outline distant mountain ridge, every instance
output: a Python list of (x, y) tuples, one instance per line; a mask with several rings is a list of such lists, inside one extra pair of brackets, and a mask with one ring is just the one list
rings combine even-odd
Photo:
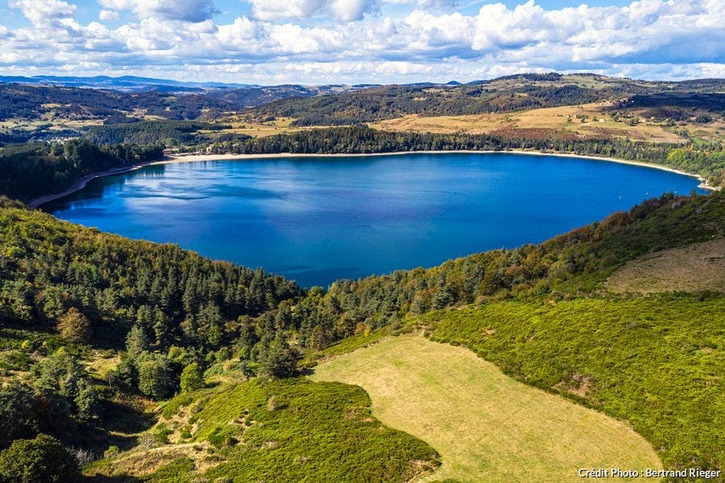
[(446, 84), (420, 83), (401, 85), (389, 85), (342, 93), (326, 97), (284, 98), (260, 105), (253, 110), (257, 116), (281, 116), (295, 119), (294, 125), (301, 126), (344, 125), (373, 122), (409, 115), (430, 116), (471, 115), (603, 102), (619, 103), (637, 96), (642, 97), (658, 95), (657, 106), (692, 107), (710, 109), (710, 104), (701, 102), (703, 98), (719, 98), (725, 91), (725, 79), (702, 79), (679, 82), (667, 81), (645, 81), (610, 77), (594, 74), (519, 74), (461, 84), (450, 82)]
[(9, 83), (50, 85), (69, 87), (84, 87), (100, 89), (110, 89), (124, 91), (130, 91), (145, 90), (174, 88), (178, 91), (200, 91), (218, 89), (260, 87), (256, 84), (181, 81), (133, 76), (122, 76), (118, 77), (104, 76), (83, 77), (79, 76), (44, 76), (0, 76), (0, 82)]
[(106, 122), (122, 122), (126, 115), (139, 110), (158, 118), (181, 120), (186, 119), (193, 120), (205, 115), (210, 119), (221, 113), (237, 111), (292, 97), (304, 98), (328, 95), (342, 95), (349, 92), (381, 86), (371, 84), (351, 86), (347, 85), (327, 85), (319, 86), (285, 85), (267, 86), (210, 82), (186, 82), (130, 76), (119, 77), (99, 76), (95, 77), (17, 76), (0, 76), (0, 120), (12, 119), (30, 121), (42, 119), (50, 120), (60, 118), (80, 120), (102, 120)]
[[(254, 90), (261, 89), (269, 91), (278, 91), (295, 90), (301, 95), (332, 93), (339, 93), (347, 91), (373, 87), (380, 87), (380, 84), (365, 84), (347, 85), (339, 84), (317, 85), (290, 84), (268, 85), (240, 83), (179, 81), (167, 79), (152, 78), (136, 76), (122, 76), (118, 77), (108, 76), (50, 76), (46, 75), (36, 76), (0, 76), (0, 84), (7, 83), (46, 86), (86, 88), (124, 92), (155, 91), (173, 93), (201, 93), (219, 90)], [(430, 83), (424, 83), (428, 85), (437, 85)]]
[[(725, 79), (698, 79), (679, 82), (634, 80), (587, 73), (562, 74), (552, 73), (519, 74), (461, 84), (457, 81), (382, 85), (373, 84), (308, 86), (295, 84), (268, 86), (211, 82), (187, 82), (130, 76), (116, 77), (39, 76), (35, 77), (0, 76), (0, 121), (11, 121), (0, 132), (0, 143), (15, 143), (82, 136), (89, 125), (130, 123), (145, 120), (197, 121), (248, 124), (267, 123), (268, 130), (275, 130), (280, 119), (284, 128), (351, 125), (380, 122), (407, 116), (426, 117), (496, 114), (555, 107), (601, 103), (610, 107), (596, 115), (623, 115), (634, 124), (643, 119), (660, 119), (675, 131), (674, 123), (695, 120), (701, 125), (710, 124), (703, 139), (711, 139), (725, 116)], [(537, 138), (552, 135), (552, 130), (538, 129), (519, 130), (514, 134)], [(605, 138), (621, 134), (619, 127), (598, 129), (593, 135)], [(578, 125), (591, 116), (578, 113)], [(505, 135), (512, 135), (507, 124), (501, 124)], [(664, 139), (669, 140), (676, 136), (670, 132)], [(678, 132), (687, 134), (682, 126)], [(252, 136), (260, 133), (247, 131)]]

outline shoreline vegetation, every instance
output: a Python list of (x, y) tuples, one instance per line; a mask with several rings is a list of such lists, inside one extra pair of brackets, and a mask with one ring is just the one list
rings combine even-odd
[[(289, 438), (290, 434), (307, 435), (306, 430), (290, 431), (289, 421), (299, 419), (298, 395), (305, 400), (319, 386), (300, 387), (294, 378), (284, 382), (292, 384), (237, 403), (223, 386), (203, 387), (236, 377), (289, 378), (332, 353), (342, 353), (381, 334), (408, 328), (428, 334), (437, 341), (462, 344), (515, 378), (627, 422), (655, 448), (664, 467), (715, 470), (723, 465), (721, 438), (724, 407), (718, 404), (723, 385), (711, 375), (724, 373), (717, 349), (725, 344), (721, 331), (724, 299), (718, 293), (665, 293), (652, 297), (610, 294), (600, 289), (613, 270), (646, 254), (722, 237), (725, 232), (725, 190), (706, 196), (664, 195), (537, 245), (479, 253), (430, 268), (337, 282), (326, 289), (304, 290), (281, 277), (205, 258), (174, 245), (131, 240), (68, 223), (42, 212), (8, 206), (0, 217), (0, 240), (3, 310), (6, 371), (28, 371), (28, 377), (0, 389), (3, 400), (17, 402), (2, 442), (6, 445), (38, 431), (59, 439), (65, 445), (105, 455), (93, 468), (111, 468), (120, 477), (148, 463), (143, 479), (188, 481), (205, 471), (210, 480), (223, 471), (256, 471), (281, 461), (280, 452), (291, 456), (283, 461), (304, 461), (310, 439)], [(220, 417), (203, 428), (186, 419), (205, 392), (218, 390), (220, 404), (206, 405), (206, 414)], [(164, 414), (185, 416), (155, 422), (135, 409), (139, 397), (163, 401), (178, 392), (178, 397), (159, 409)], [(342, 391), (338, 385), (306, 414), (320, 415)], [(223, 470), (195, 465), (194, 455), (225, 458)], [(56, 321), (80, 330), (56, 335), (52, 328)], [(351, 450), (335, 441), (329, 453), (344, 454)], [(191, 443), (217, 449), (213, 454), (189, 449)], [(346, 410), (342, 414), (366, 418), (368, 414)], [(41, 401), (35, 388), (52, 392)], [(128, 471), (122, 462), (141, 462)], [(285, 465), (295, 470), (313, 467), (309, 465)], [(251, 382), (239, 390), (246, 399)], [(351, 427), (353, 420), (345, 418), (339, 426)], [(298, 453), (287, 453), (287, 440)], [(65, 385), (48, 386), (55, 379)], [(170, 457), (159, 460), (161, 450)]]
[(28, 206), (33, 209), (37, 209), (46, 204), (63, 198), (84, 189), (88, 183), (94, 179), (128, 173), (148, 166), (170, 164), (184, 162), (229, 161), (260, 159), (335, 157), (357, 157), (392, 156), (408, 154), (518, 154), (540, 156), (550, 156), (589, 159), (595, 161), (603, 161), (662, 170), (677, 174), (694, 178), (700, 182), (699, 188), (710, 191), (719, 191), (720, 187), (710, 185), (702, 176), (658, 164), (607, 157), (561, 153), (554, 153), (543, 150), (527, 150), (510, 149), (506, 150), (445, 150), (403, 151), (376, 153), (336, 153), (332, 154), (296, 153), (230, 154), (181, 154), (167, 155), (162, 160), (147, 161), (128, 166), (116, 168), (83, 176), (67, 189), (59, 193), (45, 195), (35, 198), (28, 202)]

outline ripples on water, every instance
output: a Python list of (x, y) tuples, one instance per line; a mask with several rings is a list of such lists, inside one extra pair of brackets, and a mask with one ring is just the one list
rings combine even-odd
[(482, 251), (538, 242), (599, 219), (616, 210), (626, 210), (644, 199), (667, 192), (689, 193), (699, 184), (694, 178), (637, 166), (564, 157), (505, 154), (420, 154), (375, 157), (289, 158), (183, 163), (152, 166), (130, 173), (94, 180), (82, 191), (45, 207), (59, 218), (130, 237), (177, 244), (213, 258), (227, 260), (296, 278), (302, 286), (326, 285), (339, 278), (352, 278), (421, 266), (430, 267), (449, 259)]

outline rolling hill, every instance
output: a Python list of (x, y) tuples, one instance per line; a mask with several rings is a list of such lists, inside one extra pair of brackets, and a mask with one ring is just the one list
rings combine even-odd
[[(0, 274), (1, 367), (5, 385), (0, 392), (0, 420), (6, 429), (3, 446), (41, 431), (61, 438), (67, 445), (105, 457), (87, 468), (88, 474), (160, 479), (174, 475), (248, 474), (252, 460), (263, 466), (318, 461), (292, 434), (269, 433), (275, 426), (255, 426), (254, 421), (287, 421), (284, 425), (304, 425), (318, 417), (329, 417), (329, 426), (368, 448), (358, 470), (376, 466), (379, 444), (364, 428), (377, 422), (364, 416), (352, 420), (350, 411), (334, 412), (325, 389), (295, 378), (300, 357), (309, 365), (331, 353), (345, 352), (389, 332), (419, 328), (436, 340), (465, 346), (519, 380), (600, 410), (633, 426), (653, 447), (667, 468), (697, 467), (715, 469), (721, 466), (722, 400), (723, 295), (694, 288), (692, 294), (617, 295), (608, 291), (606, 280), (629, 262), (654, 252), (722, 238), (725, 234), (725, 194), (718, 192), (708, 196), (661, 197), (539, 245), (473, 255), (437, 267), (333, 284), (326, 292), (318, 288), (304, 292), (280, 278), (218, 262), (211, 262), (173, 247), (132, 241), (62, 222), (46, 214), (25, 210), (8, 201), (0, 211)], [(401, 476), (434, 468), (437, 456), (424, 443), (432, 444), (446, 461), (446, 451), (424, 432), (413, 432), (418, 438), (395, 448), (415, 448), (394, 471)], [(254, 386), (260, 397), (234, 406), (235, 414), (208, 409), (250, 395)], [(338, 436), (325, 452), (343, 451), (348, 437)], [(155, 410), (155, 402), (178, 393), (177, 398)], [(364, 415), (369, 403), (363, 398), (353, 413)], [(243, 408), (252, 414), (248, 432)], [(312, 406), (303, 405), (315, 394), (321, 394)], [(266, 380), (288, 380), (270, 385)]]
[[(133, 241), (64, 222), (0, 196), (0, 480), (6, 477), (3, 457), (28, 465), (70, 455), (94, 481), (192, 481), (196, 478), (338, 481), (404, 481), (438, 475), (466, 480), (494, 470), (500, 479), (559, 476), (568, 463), (718, 470), (723, 467), (725, 311), (721, 265), (725, 235), (725, 193), (719, 190), (707, 196), (666, 194), (539, 244), (469, 255), (432, 268), (402, 271), (305, 290), (279, 276), (204, 258), (175, 246)], [(351, 153), (405, 150), (526, 149), (607, 156), (657, 163), (696, 173), (722, 184), (724, 174), (722, 81), (646, 82), (589, 75), (531, 74), (468, 84), (340, 87), (318, 90), (292, 86), (208, 90), (193, 93), (107, 90), (22, 84), (0, 84), (4, 142), (0, 155), (2, 193), (23, 200), (66, 188), (81, 176), (159, 157), (164, 146), (211, 153)], [(13, 144), (14, 139), (35, 133), (88, 137), (54, 143)], [(360, 384), (363, 389), (304, 378), (319, 362), (318, 377)], [(585, 434), (582, 424), (608, 428), (609, 440)], [(445, 438), (446, 428), (454, 424), (465, 444)], [(307, 128), (312, 125), (367, 124), (372, 126)], [(433, 397), (437, 412), (421, 409)], [(477, 425), (458, 417), (477, 413)], [(632, 449), (612, 460), (615, 447)], [(424, 333), (430, 340), (401, 333)], [(546, 455), (531, 447), (548, 446)], [(465, 452), (474, 443), (483, 450)]]
[(258, 107), (253, 110), (257, 115), (270, 115), (292, 117), (298, 125), (340, 125), (373, 122), (415, 114), (424, 117), (469, 115), (519, 111), (542, 108), (603, 102), (611, 102), (616, 108), (637, 107), (672, 107), (676, 110), (698, 108), (720, 113), (725, 81), (713, 79), (696, 82), (647, 82), (585, 74), (560, 75), (561, 74), (522, 74), (462, 85), (417, 85), (383, 86), (335, 95), (303, 99), (293, 98), (281, 100)]
[(463, 348), (431, 342), (418, 335), (404, 335), (387, 339), (348, 355), (337, 357), (316, 367), (313, 381), (337, 381), (362, 387), (369, 393), (373, 403), (373, 414), (392, 427), (403, 430), (429, 443), (441, 453), (442, 467), (424, 481), (446, 480), (503, 482), (512, 481), (580, 481), (579, 468), (661, 468), (661, 463), (650, 445), (625, 424), (561, 398), (527, 386), (502, 374), (496, 367)]

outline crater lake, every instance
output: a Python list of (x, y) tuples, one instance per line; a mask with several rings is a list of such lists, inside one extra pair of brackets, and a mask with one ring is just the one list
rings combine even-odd
[(131, 238), (174, 243), (212, 258), (257, 267), (295, 279), (301, 286), (326, 286), (337, 279), (388, 273), (398, 269), (435, 266), (450, 259), (492, 249), (509, 248), (540, 241), (603, 218), (616, 210), (626, 210), (645, 199), (667, 192), (686, 194), (698, 189), (698, 179), (657, 169), (591, 159), (509, 153), (412, 153), (380, 156), (292, 157), (186, 162), (150, 165), (132, 172), (95, 179), (82, 190), (43, 206), (59, 218)]

